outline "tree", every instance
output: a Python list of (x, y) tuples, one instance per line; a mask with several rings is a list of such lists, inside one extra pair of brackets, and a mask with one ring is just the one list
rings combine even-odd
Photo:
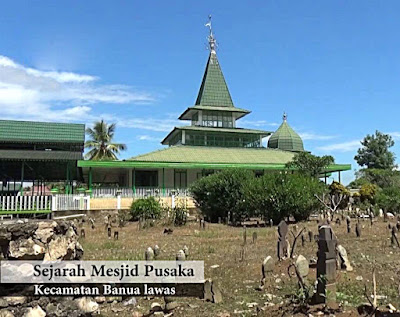
[(361, 142), (362, 147), (358, 149), (358, 153), (354, 158), (360, 166), (366, 166), (369, 170), (369, 168), (382, 169), (393, 169), (395, 166), (394, 162), (395, 160), (395, 156), (393, 152), (389, 151), (389, 148), (393, 146), (394, 142), (391, 136), (378, 131), (376, 131), (374, 135), (367, 135)]
[(93, 128), (87, 128), (85, 132), (91, 138), (85, 142), (85, 148), (90, 150), (84, 157), (90, 160), (116, 160), (118, 159), (117, 155), (123, 150), (127, 148), (125, 144), (117, 143), (113, 143), (113, 140), (116, 127), (116, 123), (108, 124), (103, 120), (95, 122)]
[(378, 192), (375, 199), (378, 206), (383, 209), (385, 213), (390, 212), (395, 213), (393, 214), (399, 213), (400, 207), (400, 188), (396, 187), (387, 187)]
[(334, 158), (331, 156), (323, 156), (321, 157), (313, 155), (307, 152), (300, 152), (295, 155), (292, 161), (286, 164), (286, 168), (298, 170), (300, 173), (316, 178), (320, 178), (323, 173), (326, 167), (334, 163)]

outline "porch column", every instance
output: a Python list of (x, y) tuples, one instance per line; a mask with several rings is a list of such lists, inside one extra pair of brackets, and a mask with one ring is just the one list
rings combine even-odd
[(163, 167), (162, 172), (162, 188), (163, 196), (165, 196), (165, 170)]
[(88, 189), (91, 190), (92, 190), (92, 167), (89, 167), (88, 183)]
[(134, 167), (133, 172), (132, 176), (133, 178), (132, 189), (135, 196), (136, 193), (136, 171)]
[(25, 165), (23, 160), (21, 168), (21, 187), (20, 192), (22, 196), (23, 194), (23, 190), (24, 174), (24, 167)]
[(69, 194), (69, 185), (70, 187), (69, 180), (69, 175), (70, 177), (69, 173), (70, 175), (69, 170), (69, 163), (67, 163), (66, 178), (66, 182), (65, 193), (68, 194)]
[(340, 184), (341, 182), (341, 173), (342, 172), (338, 171), (338, 178)]

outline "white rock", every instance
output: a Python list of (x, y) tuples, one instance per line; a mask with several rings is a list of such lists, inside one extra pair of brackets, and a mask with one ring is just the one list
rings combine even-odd
[(83, 312), (86, 313), (93, 313), (97, 311), (99, 307), (98, 303), (97, 303), (90, 298), (88, 297), (82, 297), (75, 300), (79, 309)]
[(24, 315), (24, 317), (42, 317), (46, 316), (46, 313), (39, 305), (34, 308), (29, 308), (27, 312)]

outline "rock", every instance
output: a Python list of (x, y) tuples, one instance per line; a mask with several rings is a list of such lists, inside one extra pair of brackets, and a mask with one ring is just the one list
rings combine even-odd
[(14, 241), (10, 241), (8, 253), (8, 259), (25, 260), (38, 260), (43, 259), (45, 252), (45, 247), (36, 244), (33, 240), (31, 236), (27, 239), (19, 239)]
[(150, 316), (155, 317), (165, 317), (164, 313), (162, 311), (158, 311), (156, 312), (155, 312)]
[(153, 313), (156, 312), (161, 312), (163, 310), (161, 304), (157, 303), (158, 302), (153, 302), (151, 305), (150, 311)]
[(167, 303), (166, 303), (165, 307), (165, 311), (170, 312), (174, 310), (180, 306), (181, 304), (177, 302), (169, 302)]
[(215, 268), (219, 268), (221, 266), (217, 265), (214, 265), (210, 266), (210, 268), (215, 269)]
[(0, 317), (14, 317), (14, 314), (10, 311), (6, 309), (2, 309), (4, 310), (0, 310)]
[(123, 301), (123, 305), (126, 306), (135, 306), (137, 305), (137, 301), (135, 297), (131, 297), (130, 299), (127, 299)]
[(107, 296), (106, 299), (107, 302), (110, 303), (116, 301), (114, 302), (118, 302), (122, 301), (122, 296)]
[(307, 276), (309, 272), (309, 264), (307, 260), (304, 256), (300, 255), (299, 255), (295, 263), (296, 268), (300, 275), (300, 276), (304, 278), (307, 277)]
[(356, 279), (358, 281), (362, 281), (363, 279), (363, 277), (361, 276), (357, 276)]
[(106, 301), (106, 297), (104, 296), (97, 296), (93, 299), (98, 303), (104, 303)]
[(276, 284), (281, 283), (281, 279), (279, 278), (278, 277), (275, 281), (275, 283), (278, 283)]
[(251, 302), (253, 303), (248, 303), (245, 305), (249, 308), (253, 308), (259, 305), (258, 304), (257, 302)]
[(143, 314), (140, 312), (136, 311), (132, 313), (132, 317), (143, 317)]
[(390, 311), (392, 313), (396, 312), (397, 310), (390, 302), (387, 306), (387, 307)]
[(34, 237), (44, 243), (46, 243), (50, 240), (54, 233), (54, 229), (57, 227), (57, 223), (54, 221), (48, 221), (44, 222), (44, 221), (38, 223), (38, 227), (34, 234)]
[(9, 306), (12, 306), (21, 305), (25, 304), (27, 301), (27, 297), (23, 296), (6, 296), (2, 298), (7, 302), (8, 307)]
[(77, 306), (81, 311), (88, 314), (88, 313), (92, 313), (96, 312), (99, 308), (99, 307), (98, 303), (97, 303), (90, 298), (88, 297), (80, 297), (82, 298), (75, 299)]
[(183, 250), (179, 250), (176, 255), (176, 261), (182, 261), (186, 260), (186, 256), (184, 251)]
[(34, 307), (36, 308), (32, 308), (30, 307), (24, 315), (24, 317), (42, 317), (46, 316), (46, 312), (39, 306)]
[(8, 307), (9, 306), (6, 300), (2, 297), (0, 297), (0, 308)]
[(338, 244), (337, 248), (339, 259), (340, 267), (345, 269), (345, 270), (349, 272), (353, 271), (353, 267), (352, 267), (348, 258), (346, 249), (343, 246), (339, 245)]

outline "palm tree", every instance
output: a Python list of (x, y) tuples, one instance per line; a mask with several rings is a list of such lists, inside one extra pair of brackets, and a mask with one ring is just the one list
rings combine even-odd
[(91, 138), (85, 142), (85, 148), (90, 150), (84, 157), (90, 160), (118, 160), (117, 154), (124, 150), (127, 148), (126, 144), (117, 143), (113, 143), (114, 134), (116, 126), (116, 123), (108, 124), (103, 120), (95, 122), (93, 128), (87, 128), (85, 132)]

